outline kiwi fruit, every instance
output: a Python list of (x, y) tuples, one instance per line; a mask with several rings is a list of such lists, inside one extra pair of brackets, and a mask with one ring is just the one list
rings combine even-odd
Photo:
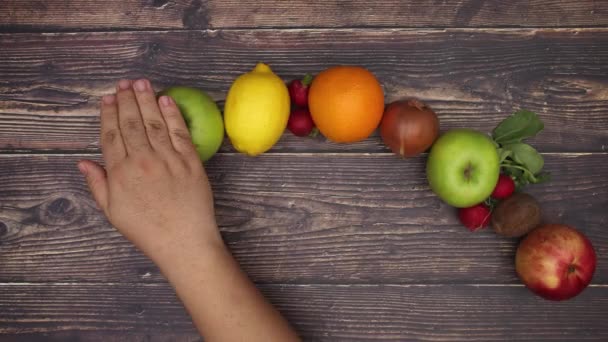
[(507, 237), (520, 237), (526, 234), (538, 226), (541, 222), (541, 211), (539, 203), (531, 195), (524, 193), (517, 193), (500, 202), (492, 214), (491, 225), (497, 234)]

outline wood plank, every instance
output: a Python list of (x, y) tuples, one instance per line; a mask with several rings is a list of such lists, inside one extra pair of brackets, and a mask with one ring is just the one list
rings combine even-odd
[(205, 1), (199, 0), (154, 0), (132, 1), (111, 0), (102, 2), (91, 0), (60, 0), (38, 1), (3, 0), (0, 9), (0, 32), (46, 31), (117, 30), (134, 29), (138, 30), (163, 29), (199, 29), (208, 27), (208, 11), (205, 7)]
[(287, 2), (279, 0), (213, 0), (209, 2), (210, 26), (214, 28), (231, 27), (499, 27), (514, 27), (518, 26), (529, 27), (580, 27), (608, 25), (608, 3), (601, 1), (544, 0), (484, 1), (480, 0), (464, 1), (431, 1), (417, 0), (403, 1), (397, 0), (371, 1), (327, 1), (317, 0), (301, 2)]
[[(260, 60), (268, 61), (287, 81), (308, 72), (315, 73), (332, 64), (359, 64), (369, 67), (384, 84), (388, 101), (415, 96), (431, 105), (440, 117), (442, 128), (468, 127), (489, 131), (506, 116), (520, 107), (539, 112), (547, 127), (534, 144), (543, 151), (605, 151), (608, 143), (608, 29), (568, 30), (380, 30), (236, 30), (220, 31), (84, 33), (72, 34), (0, 34), (0, 122), (0, 151), (41, 150), (98, 151), (97, 134), (97, 103), (100, 96), (111, 91), (116, 80), (122, 77), (150, 77), (158, 89), (173, 85), (192, 85), (207, 90), (217, 101), (223, 99), (232, 81)], [(287, 133), (284, 139), (272, 152), (313, 151), (387, 151), (377, 136), (357, 144), (341, 145), (296, 138)]]
[(278, 27), (285, 28), (310, 27), (583, 27), (608, 25), (608, 5), (605, 1), (583, 0), (513, 0), (508, 2), (499, 0), (435, 1), (412, 0), (408, 1), (391, 0), (377, 1), (340, 1), (336, 0), (322, 1), (318, 0), (295, 2), (276, 0), (243, 1), (231, 0), (161, 0), (127, 1), (110, 0), (103, 3), (89, 0), (35, 1), (4, 0), (0, 9), (0, 31), (118, 30), (131, 29), (165, 29)]
[[(264, 285), (260, 287), (267, 296), (288, 318), (306, 341), (463, 341), (599, 341), (608, 339), (608, 326), (604, 323), (608, 311), (608, 289), (604, 287), (590, 287), (574, 300), (558, 303), (546, 301), (534, 296), (522, 286), (483, 286), (449, 285), (438, 286), (360, 285)], [(197, 337), (189, 318), (167, 284), (2, 284), (0, 295), (0, 307), (3, 311), (0, 328), (0, 341), (27, 341), (72, 340), (102, 341), (104, 337), (114, 340), (155, 341), (193, 341)]]
[[(234, 154), (219, 154), (208, 163), (207, 168), (215, 194), (218, 219), (225, 239), (244, 268), (256, 282), (307, 283), (487, 283), (518, 284), (513, 263), (517, 240), (498, 237), (490, 230), (472, 234), (458, 223), (455, 210), (444, 204), (429, 191), (424, 174), (424, 157), (402, 160), (388, 154), (270, 154), (255, 158)], [(75, 165), (81, 155), (0, 155), (0, 282), (88, 281), (109, 282), (163, 282), (162, 277), (154, 266), (108, 225), (97, 210)], [(605, 209), (608, 205), (608, 154), (546, 154), (546, 170), (553, 172), (554, 178), (550, 183), (528, 188), (541, 202), (546, 221), (573, 225), (587, 234), (596, 247), (599, 260), (594, 284), (608, 284), (608, 235)]]
[(179, 333), (173, 333), (167, 328), (168, 332), (156, 333), (152, 334), (145, 331), (141, 332), (135, 331), (109, 331), (105, 330), (99, 331), (90, 331), (71, 329), (69, 328), (63, 331), (33, 333), (14, 333), (0, 334), (0, 342), (63, 342), (67, 341), (72, 342), (105, 342), (109, 341), (116, 342), (203, 342), (202, 338), (194, 331)]

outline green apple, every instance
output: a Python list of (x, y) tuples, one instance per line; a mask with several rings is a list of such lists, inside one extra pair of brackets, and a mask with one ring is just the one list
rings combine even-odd
[(224, 139), (224, 127), (223, 118), (217, 105), (210, 96), (201, 90), (195, 88), (178, 86), (169, 88), (161, 92), (160, 95), (167, 95), (172, 97), (178, 106), (185, 120), (191, 135), (193, 143), (202, 161), (206, 161), (212, 157), (219, 149)]
[(437, 139), (431, 149), (427, 163), (427, 178), (431, 188), (442, 200), (451, 205), (459, 208), (470, 207), (482, 202), (491, 195), (498, 180), (500, 167), (499, 162), (499, 156), (495, 144), (487, 135), (473, 130), (465, 129), (455, 129), (447, 132)]

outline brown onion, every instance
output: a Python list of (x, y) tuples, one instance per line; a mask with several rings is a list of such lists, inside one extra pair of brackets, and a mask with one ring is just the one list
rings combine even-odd
[(384, 142), (394, 153), (404, 157), (411, 157), (421, 153), (428, 149), (438, 137), (439, 131), (439, 122), (435, 113), (429, 108), (422, 103), (416, 100), (404, 100), (394, 102), (388, 105), (384, 113), (380, 126), (381, 135)]

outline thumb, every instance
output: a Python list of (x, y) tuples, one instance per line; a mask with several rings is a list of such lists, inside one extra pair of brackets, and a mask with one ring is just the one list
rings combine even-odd
[(107, 205), (108, 195), (106, 172), (99, 164), (89, 160), (83, 160), (78, 163), (78, 167), (80, 171), (85, 177), (89, 188), (98, 206), (104, 211)]

